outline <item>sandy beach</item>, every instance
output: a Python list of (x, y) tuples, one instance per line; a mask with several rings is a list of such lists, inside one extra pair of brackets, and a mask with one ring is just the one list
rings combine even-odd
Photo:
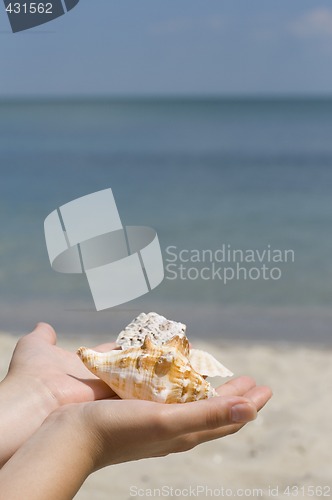
[[(208, 443), (188, 452), (159, 459), (144, 460), (106, 468), (90, 476), (75, 498), (79, 500), (108, 500), (112, 498), (123, 500), (134, 497), (147, 498), (156, 498), (164, 496), (182, 498), (189, 496), (197, 498), (240, 496), (265, 499), (275, 497), (288, 499), (293, 496), (301, 498), (316, 498), (332, 495), (331, 465), (332, 461), (331, 432), (331, 409), (332, 348), (305, 347), (293, 344), (243, 345), (239, 343), (218, 345), (205, 342), (194, 346), (209, 350), (237, 375), (245, 374), (254, 377), (258, 383), (270, 385), (274, 393), (273, 398), (260, 414), (256, 421), (248, 425), (237, 434), (218, 441)], [(2, 379), (6, 372), (17, 337), (6, 333), (0, 333), (0, 372)], [(60, 340), (59, 345), (74, 350), (78, 347), (76, 340)]]

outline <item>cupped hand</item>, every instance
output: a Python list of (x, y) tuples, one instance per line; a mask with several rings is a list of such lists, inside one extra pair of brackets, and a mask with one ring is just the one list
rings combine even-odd
[[(263, 407), (271, 396), (271, 390), (265, 387), (258, 387), (250, 377), (239, 377), (224, 384), (217, 389), (219, 397), (192, 403), (169, 405), (137, 400), (120, 400), (106, 384), (89, 372), (75, 353), (67, 351), (56, 345), (56, 334), (53, 328), (45, 323), (38, 323), (34, 331), (20, 339), (14, 351), (7, 376), (1, 384), (1, 395), (3, 402), (0, 430), (3, 436), (3, 444), (0, 456), (0, 466), (36, 431), (50, 414), (61, 407), (71, 413), (70, 406), (80, 413), (81, 421), (87, 423), (86, 430), (89, 436), (93, 436), (96, 442), (93, 450), (100, 450), (99, 456), (95, 458), (96, 468), (109, 464), (152, 456), (160, 456), (194, 447), (199, 443), (237, 432), (245, 423), (255, 418), (258, 410)], [(93, 349), (103, 352), (115, 348), (115, 343), (101, 344)], [(16, 428), (15, 434), (6, 432), (6, 428), (12, 426)], [(236, 403), (241, 403), (236, 410), (232, 411)], [(70, 405), (70, 403), (82, 403), (78, 405)]]
[[(52, 399), (54, 406), (61, 406), (65, 404), (92, 401), (98, 399), (115, 397), (115, 393), (103, 382), (92, 374), (84, 365), (75, 353), (66, 350), (56, 345), (56, 334), (53, 328), (47, 323), (38, 323), (33, 331), (19, 340), (13, 354), (7, 377), (13, 380), (19, 380), (21, 385), (28, 384), (41, 390)], [(116, 348), (115, 342), (96, 346), (95, 350), (103, 352)]]
[(249, 378), (241, 377), (219, 388), (220, 396), (191, 403), (179, 404), (165, 404), (135, 400), (105, 400), (64, 406), (51, 414), (29, 440), (17, 451), (0, 472), (1, 492), (5, 498), (24, 498), (28, 500), (64, 500), (73, 498), (84, 481), (92, 472), (104, 466), (143, 458), (164, 456), (171, 453), (186, 451), (205, 441), (226, 436), (237, 431), (247, 422), (255, 418), (258, 410), (263, 407), (272, 394), (267, 387), (256, 387), (254, 382)]
[[(39, 323), (33, 332), (25, 336), (18, 342), (11, 361), (8, 374), (0, 385), (1, 407), (0, 432), (2, 443), (0, 454), (0, 467), (6, 464), (1, 472), (3, 491), (24, 493), (26, 499), (55, 499), (72, 498), (84, 480), (91, 472), (107, 465), (144, 458), (164, 456), (168, 454), (188, 450), (201, 443), (235, 433), (248, 422), (256, 418), (258, 412), (272, 396), (269, 387), (256, 386), (255, 381), (248, 377), (238, 377), (217, 388), (219, 396), (205, 400), (182, 404), (163, 404), (146, 401), (118, 399), (110, 388), (90, 373), (76, 355), (56, 346), (56, 335), (52, 327), (44, 323)], [(103, 344), (94, 350), (106, 351), (114, 348), (116, 344)], [(15, 495), (7, 498), (19, 498)], [(36, 469), (41, 473), (36, 476)]]
[[(105, 398), (118, 398), (115, 394), (106, 384), (89, 372), (75, 353), (67, 351), (56, 345), (56, 334), (53, 328), (45, 323), (38, 323), (33, 331), (19, 340), (14, 351), (7, 375), (0, 385), (0, 434), (2, 438), (2, 445), (0, 451), (0, 468), (15, 452), (42, 424), (47, 417), (54, 411), (70, 403), (82, 403)], [(114, 343), (98, 345), (94, 350), (107, 351), (117, 347)], [(11, 429), (15, 429), (14, 434)]]
[(259, 410), (265, 405), (272, 395), (271, 390), (264, 386), (256, 386), (255, 381), (249, 377), (239, 377), (228, 382), (217, 389), (219, 396), (206, 400), (182, 404), (163, 404), (146, 401), (128, 400), (101, 401), (80, 405), (83, 416), (80, 420), (86, 422), (86, 427), (89, 437), (93, 436), (91, 452), (95, 465), (95, 470), (104, 466), (117, 463), (151, 457), (164, 456), (170, 453), (186, 451), (201, 443), (229, 435), (238, 431), (248, 422), (255, 419)]

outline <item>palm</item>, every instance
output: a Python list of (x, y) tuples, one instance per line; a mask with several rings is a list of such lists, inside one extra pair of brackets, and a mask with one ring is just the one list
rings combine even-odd
[[(101, 437), (101, 446), (104, 451), (101, 457), (101, 461), (98, 467), (121, 462), (143, 458), (164, 456), (170, 453), (186, 451), (201, 443), (230, 435), (238, 431), (249, 421), (255, 418), (257, 412), (264, 406), (271, 396), (271, 392), (268, 387), (256, 386), (255, 381), (249, 377), (243, 376), (231, 380), (216, 389), (220, 397), (184, 404), (161, 404), (149, 401), (135, 400), (99, 401), (86, 404), (82, 406), (84, 415), (88, 420), (88, 428), (92, 429), (97, 425), (99, 440)], [(235, 423), (231, 417), (230, 407), (234, 405), (234, 400), (243, 403), (243, 398), (250, 403), (250, 407), (246, 409), (241, 423)]]
[[(115, 396), (114, 392), (103, 382), (88, 371), (76, 354), (65, 350), (55, 345), (56, 338), (54, 330), (48, 325), (40, 323), (34, 331), (20, 340), (15, 350), (9, 369), (10, 373), (19, 373), (21, 377), (37, 379), (47, 388), (60, 405), (71, 403), (84, 402), (113, 397)], [(99, 350), (109, 350), (115, 347), (115, 344), (107, 344), (99, 346)]]

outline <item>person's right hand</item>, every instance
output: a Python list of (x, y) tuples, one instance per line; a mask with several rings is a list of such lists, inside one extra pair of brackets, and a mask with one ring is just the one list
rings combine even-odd
[(105, 400), (65, 405), (51, 414), (29, 440), (24, 443), (4, 466), (0, 474), (1, 493), (9, 500), (20, 498), (27, 500), (68, 500), (74, 496), (88, 475), (104, 466), (143, 458), (164, 456), (170, 453), (186, 451), (203, 442), (223, 437), (238, 431), (247, 422), (254, 419), (257, 413), (271, 397), (271, 390), (266, 387), (257, 387), (251, 378), (241, 377), (225, 384), (218, 389), (220, 396), (191, 403), (177, 404), (163, 404), (139, 400)]
[(259, 410), (265, 405), (272, 395), (271, 390), (266, 386), (257, 387), (254, 380), (249, 377), (239, 377), (220, 386), (217, 390), (220, 396), (206, 400), (182, 404), (162, 404), (146, 401), (132, 400), (98, 401), (80, 406), (83, 413), (81, 419), (95, 441), (93, 445), (92, 456), (96, 469), (107, 465), (150, 457), (164, 456), (170, 453), (185, 451), (190, 449), (203, 442), (226, 436), (235, 433), (243, 427), (245, 423), (255, 419)]

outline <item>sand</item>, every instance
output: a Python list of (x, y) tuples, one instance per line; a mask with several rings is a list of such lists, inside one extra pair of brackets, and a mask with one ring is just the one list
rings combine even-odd
[[(272, 400), (261, 412), (257, 420), (249, 424), (235, 435), (202, 445), (188, 452), (162, 458), (145, 460), (108, 467), (90, 476), (76, 496), (76, 500), (123, 500), (131, 498), (186, 498), (246, 497), (257, 498), (323, 498), (319, 487), (325, 487), (322, 492), (327, 497), (332, 496), (332, 348), (307, 347), (292, 344), (246, 345), (238, 343), (217, 346), (206, 342), (195, 346), (209, 350), (237, 375), (245, 374), (254, 377), (258, 383), (270, 385), (274, 393)], [(0, 336), (0, 375), (4, 377), (17, 338), (3, 332)], [(59, 341), (63, 347), (74, 350), (77, 346), (77, 341)]]

